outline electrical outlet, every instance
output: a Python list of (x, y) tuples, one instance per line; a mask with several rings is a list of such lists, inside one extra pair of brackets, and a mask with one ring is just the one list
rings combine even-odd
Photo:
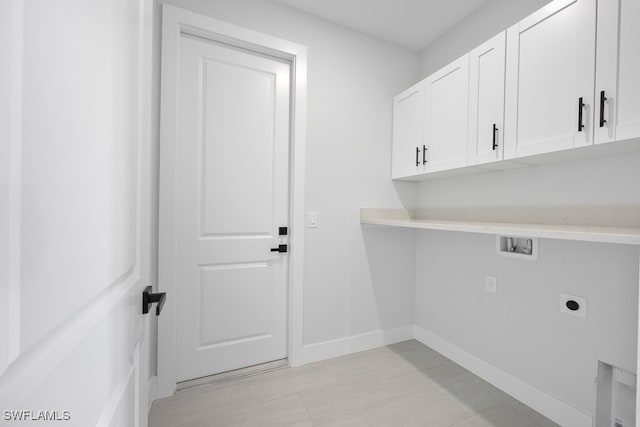
[(494, 276), (490, 275), (486, 275), (485, 278), (485, 288), (486, 292), (492, 293), (495, 294), (497, 293), (497, 278)]
[(310, 228), (317, 228), (318, 226), (318, 215), (317, 211), (308, 211), (307, 216), (307, 227)]

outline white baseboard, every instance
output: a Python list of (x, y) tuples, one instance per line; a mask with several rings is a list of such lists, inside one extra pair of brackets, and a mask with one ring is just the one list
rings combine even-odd
[(545, 393), (464, 350), (426, 330), (419, 326), (415, 325), (415, 339), (451, 360), (545, 416), (563, 427), (593, 427), (593, 420), (591, 416), (550, 395)]
[(414, 337), (414, 325), (404, 326), (357, 335), (315, 344), (307, 345), (303, 346), (303, 359), (305, 364), (371, 349), (415, 338)]

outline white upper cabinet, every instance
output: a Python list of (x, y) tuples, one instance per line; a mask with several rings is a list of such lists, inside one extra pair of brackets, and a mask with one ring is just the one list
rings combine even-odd
[(598, 29), (596, 79), (596, 98), (595, 143), (602, 143), (640, 137), (640, 0), (600, 0), (598, 7)]
[(507, 30), (507, 48), (505, 114), (505, 159), (563, 150), (593, 144), (596, 20), (596, 0), (555, 0)]
[(400, 178), (415, 175), (424, 171), (423, 163), (427, 158), (423, 158), (424, 140), (425, 96), (425, 82), (421, 81), (395, 97), (393, 101), (393, 141), (392, 164), (392, 179)]
[[(566, 150), (609, 142), (636, 139), (640, 148), (640, 33), (640, 0), (555, 0), (394, 98), (393, 178), (425, 179), (443, 174), (429, 174), (468, 166), (476, 166), (465, 171), (502, 168), (488, 163), (511, 160), (505, 167), (518, 167), (528, 162), (519, 160), (528, 156), (565, 151), (561, 154), (542, 156), (544, 162), (567, 155)], [(618, 149), (613, 144), (606, 149), (614, 153)]]
[(468, 143), (468, 161), (469, 165), (492, 162), (502, 159), (504, 134), (504, 88), (505, 66), (505, 47), (506, 33), (504, 31), (470, 52), (469, 57), (469, 110)]
[(425, 171), (432, 172), (466, 166), (467, 162), (467, 148), (469, 88), (469, 54), (466, 55), (451, 63), (425, 79), (426, 89), (425, 144), (427, 149)]

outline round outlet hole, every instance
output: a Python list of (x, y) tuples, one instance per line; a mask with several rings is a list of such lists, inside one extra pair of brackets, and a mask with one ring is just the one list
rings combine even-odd
[(566, 307), (570, 310), (575, 311), (579, 310), (580, 306), (579, 303), (574, 300), (570, 300), (566, 302)]

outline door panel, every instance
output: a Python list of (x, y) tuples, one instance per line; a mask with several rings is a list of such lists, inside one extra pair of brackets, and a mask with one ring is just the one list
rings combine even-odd
[[(273, 222), (273, 161), (274, 151), (275, 77), (272, 73), (221, 62), (210, 58), (203, 58), (203, 98), (200, 114), (204, 123), (202, 139), (203, 165), (203, 235), (243, 233), (269, 235)], [(231, 178), (234, 191), (229, 191)]]
[[(505, 159), (567, 149), (592, 144), (593, 91), (595, 54), (595, 0), (576, 0), (571, 1), (555, 1), (507, 30), (507, 44), (506, 130), (507, 134)], [(585, 128), (578, 131), (579, 105), (581, 96), (585, 105), (582, 109), (582, 122)]]
[(426, 156), (427, 160), (426, 171), (436, 171), (465, 166), (467, 161), (468, 115), (469, 93), (469, 55), (467, 54), (427, 78), (426, 85), (426, 105), (425, 138), (428, 151)]
[[(640, 39), (640, 27), (637, 23), (640, 19), (640, 2), (633, 0), (614, 0), (599, 3), (598, 12), (598, 33), (596, 83), (596, 116), (595, 133), (596, 143), (601, 143), (640, 137), (640, 82), (638, 78), (640, 74), (640, 56), (637, 52)], [(604, 96), (603, 103), (600, 102), (600, 96)], [(604, 121), (600, 123), (601, 113)]]
[[(422, 162), (422, 152), (424, 141), (424, 117), (425, 99), (424, 82), (420, 82), (395, 97), (393, 103), (393, 142), (392, 165), (392, 178), (399, 178), (414, 175), (423, 171)], [(416, 149), (421, 150), (418, 154)]]
[(180, 44), (180, 73), (178, 140), (175, 155), (176, 214), (177, 362), (177, 381), (188, 380), (287, 357), (287, 255), (269, 251), (273, 247), (286, 243), (286, 237), (278, 237), (278, 227), (288, 224), (289, 64), (245, 51), (228, 48), (205, 40), (183, 35)]
[[(265, 263), (260, 264), (238, 264), (201, 267), (200, 312), (200, 348), (215, 345), (226, 345), (235, 341), (266, 337), (271, 331), (270, 318), (271, 308), (269, 304), (273, 290), (273, 279), (270, 266)], [(252, 316), (246, 316), (247, 311)]]
[[(470, 52), (469, 120), (469, 143), (468, 160), (469, 164), (485, 163), (502, 159), (504, 126), (504, 91), (505, 47), (506, 34), (504, 31)], [(494, 149), (494, 136), (496, 145)]]
[(640, 40), (640, 3), (636, 0), (621, 0), (619, 17), (620, 21), (619, 29), (618, 88), (617, 92), (618, 102), (618, 113), (616, 119), (616, 137), (620, 140), (640, 136), (640, 56), (638, 52)]

